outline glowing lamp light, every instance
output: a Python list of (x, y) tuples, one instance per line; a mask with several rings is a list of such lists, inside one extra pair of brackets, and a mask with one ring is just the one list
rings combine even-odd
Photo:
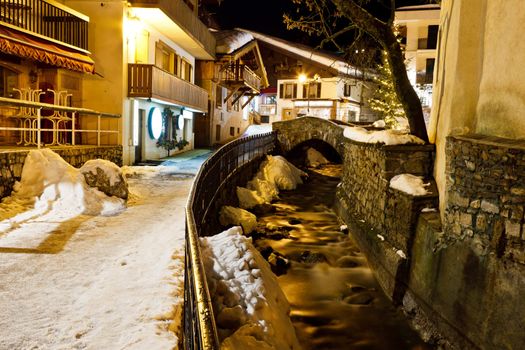
[(156, 107), (154, 107), (150, 109), (148, 120), (148, 124), (149, 134), (152, 139), (159, 139), (162, 133), (163, 125), (163, 120), (161, 111)]
[(298, 78), (299, 82), (301, 83), (305, 83), (307, 80), (307, 76), (304, 74), (300, 74)]

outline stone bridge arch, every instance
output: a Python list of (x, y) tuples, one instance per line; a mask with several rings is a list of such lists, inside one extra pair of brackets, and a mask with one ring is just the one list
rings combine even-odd
[(343, 135), (343, 128), (339, 125), (331, 121), (314, 117), (303, 117), (292, 120), (272, 123), (273, 130), (277, 132), (277, 140), (280, 148), (283, 153), (288, 153), (301, 144), (314, 140), (318, 140), (328, 144), (336, 151), (341, 158), (341, 161), (344, 161), (345, 149), (345, 138)]

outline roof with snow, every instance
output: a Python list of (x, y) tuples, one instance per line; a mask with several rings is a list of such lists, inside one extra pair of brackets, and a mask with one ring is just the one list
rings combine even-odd
[(216, 38), (216, 53), (221, 54), (231, 54), (244, 46), (250, 42), (254, 40), (254, 38), (251, 34), (244, 32), (236, 30), (222, 30), (213, 33)]
[(309, 60), (333, 69), (344, 75), (357, 76), (362, 73), (355, 67), (342, 60), (339, 56), (315, 49), (305, 45), (287, 41), (283, 39), (260, 33), (240, 28), (236, 28), (236, 30), (249, 34), (254, 38), (262, 42), (289, 52)]
[(440, 5), (438, 4), (425, 4), (427, 5), (422, 5), (406, 6), (400, 7), (395, 10), (397, 11), (416, 11), (435, 10), (440, 10)]

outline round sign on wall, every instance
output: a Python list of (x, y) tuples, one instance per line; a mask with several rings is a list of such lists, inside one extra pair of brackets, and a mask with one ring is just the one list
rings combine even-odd
[(157, 139), (161, 136), (163, 128), (163, 121), (162, 114), (159, 108), (155, 107), (154, 107), (150, 109), (148, 120), (148, 126), (150, 137), (153, 139)]

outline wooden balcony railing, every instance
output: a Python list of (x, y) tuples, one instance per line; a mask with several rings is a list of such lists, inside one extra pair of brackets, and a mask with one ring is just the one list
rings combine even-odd
[(174, 103), (201, 111), (206, 112), (208, 108), (208, 92), (200, 87), (188, 82), (153, 65), (149, 64), (128, 64), (128, 97), (154, 98), (168, 102)]
[(230, 64), (227, 68), (220, 71), (217, 69), (218, 80), (222, 83), (228, 85), (236, 85), (241, 84), (245, 85), (249, 87), (257, 92), (260, 92), (261, 86), (261, 78), (246, 65), (238, 64)]
[(84, 50), (88, 50), (88, 18), (61, 4), (50, 1), (42, 0), (9, 0), (0, 2), (0, 21), (27, 31), (50, 38), (55, 40)]

